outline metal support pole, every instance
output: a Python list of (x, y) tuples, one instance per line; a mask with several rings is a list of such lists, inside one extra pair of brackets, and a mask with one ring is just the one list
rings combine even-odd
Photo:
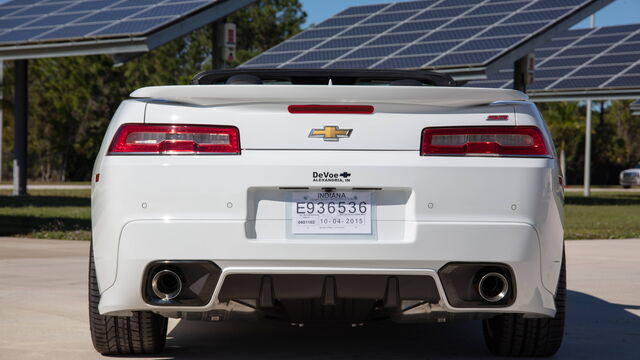
[(28, 60), (16, 60), (14, 67), (15, 74), (14, 78), (15, 84), (14, 133), (13, 187), (13, 195), (27, 195), (27, 131), (28, 109), (28, 85), (27, 81), (28, 69)]
[(522, 92), (526, 93), (526, 83), (525, 78), (526, 74), (524, 70), (526, 69), (526, 56), (517, 60), (514, 64), (514, 73), (513, 84), (514, 84), (513, 88)]
[(221, 42), (220, 29), (221, 25), (225, 23), (227, 19), (223, 18), (211, 24), (212, 40), (212, 70), (221, 69), (226, 69), (226, 64), (221, 55), (223, 43)]
[(3, 92), (4, 88), (3, 84), (4, 66), (4, 62), (0, 59), (0, 182), (2, 181), (3, 163), (3, 156), (2, 158), (3, 150), (3, 110), (4, 108), (2, 104), (3, 102)]
[[(584, 185), (583, 193), (584, 197), (590, 197), (591, 191), (590, 187), (591, 185), (591, 181), (590, 177), (591, 173), (590, 169), (591, 163), (591, 145), (592, 115), (592, 100), (587, 100), (586, 118), (585, 139), (585, 152), (584, 175)], [(596, 21), (595, 14), (590, 17), (590, 27), (595, 29)]]
[(560, 152), (560, 159), (561, 171), (564, 181), (565, 186), (566, 184), (566, 152), (564, 148), (562, 148)]
[(218, 22), (210, 23), (211, 39), (211, 70), (215, 70), (220, 68), (220, 65), (218, 49)]
[(591, 140), (592, 118), (592, 100), (587, 100), (586, 118), (585, 139), (585, 152), (584, 175), (584, 196), (589, 197), (591, 193), (590, 189), (591, 181), (590, 177), (591, 155)]

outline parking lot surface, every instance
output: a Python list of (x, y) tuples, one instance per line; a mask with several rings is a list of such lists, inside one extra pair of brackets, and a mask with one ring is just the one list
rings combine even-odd
[[(358, 328), (327, 326), (294, 328), (287, 324), (274, 322), (222, 323), (208, 323), (170, 320), (166, 352), (160, 356), (143, 357), (149, 359), (387, 359), (487, 359), (492, 358), (484, 347), (480, 322), (466, 322), (443, 324), (399, 325), (387, 323), (377, 323)], [(88, 242), (0, 238), (0, 359), (96, 359), (100, 357), (92, 348), (87, 317), (87, 295), (86, 291)], [(568, 320), (563, 347), (554, 359), (640, 359), (640, 239), (628, 240), (567, 241), (568, 277)]]

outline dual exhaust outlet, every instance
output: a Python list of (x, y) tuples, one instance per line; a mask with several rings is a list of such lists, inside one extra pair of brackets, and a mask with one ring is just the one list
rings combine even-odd
[(440, 278), (449, 303), (454, 307), (464, 308), (485, 307), (506, 307), (512, 305), (515, 301), (517, 286), (513, 270), (507, 264), (482, 262), (478, 263), (457, 263), (453, 262), (445, 265), (438, 272)]
[(178, 274), (171, 270), (165, 269), (157, 272), (153, 277), (151, 283), (151, 287), (154, 294), (163, 301), (168, 301), (174, 299), (179, 296), (182, 290), (183, 283), (182, 280)]
[(146, 303), (156, 306), (204, 306), (209, 302), (221, 273), (221, 269), (211, 261), (199, 260), (160, 260), (148, 264), (142, 282), (142, 295)]
[[(491, 271), (486, 273), (478, 272), (479, 279), (476, 284), (476, 289), (480, 297), (484, 300), (490, 303), (495, 303), (499, 302), (505, 298), (509, 292), (509, 282), (505, 276), (498, 272)], [(168, 269), (163, 269), (154, 274), (151, 281), (151, 288), (154, 294), (162, 301), (169, 301), (178, 297), (182, 291), (183, 287), (183, 279), (175, 272)]]
[(477, 290), (481, 298), (486, 301), (492, 303), (499, 302), (507, 296), (509, 289), (509, 283), (505, 276), (497, 272), (488, 272), (480, 277), (477, 286)]

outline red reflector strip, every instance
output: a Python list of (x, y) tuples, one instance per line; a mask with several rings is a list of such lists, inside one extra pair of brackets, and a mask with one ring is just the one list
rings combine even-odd
[(239, 132), (237, 128), (231, 127), (188, 125), (159, 125), (123, 124), (118, 130), (111, 144), (108, 154), (226, 154), (240, 154), (239, 137)]
[(544, 139), (539, 129), (535, 127), (522, 126), (520, 127), (466, 127), (444, 128), (424, 128), (422, 137), (421, 155), (465, 155), (469, 154), (478, 155), (534, 156), (544, 156), (549, 155)]
[(291, 105), (288, 107), (288, 111), (293, 114), (370, 114), (374, 113), (374, 107), (369, 105)]

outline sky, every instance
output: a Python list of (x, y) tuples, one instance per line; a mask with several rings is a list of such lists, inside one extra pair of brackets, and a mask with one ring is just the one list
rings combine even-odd
[[(312, 24), (316, 24), (332, 16), (349, 7), (354, 6), (395, 2), (400, 2), (397, 0), (300, 0), (303, 4), (304, 10), (309, 14), (305, 26)], [(627, 24), (640, 23), (640, 0), (616, 0), (611, 4), (596, 13), (596, 26), (607, 26)], [(589, 27), (589, 20), (586, 19), (574, 27), (576, 28)]]

